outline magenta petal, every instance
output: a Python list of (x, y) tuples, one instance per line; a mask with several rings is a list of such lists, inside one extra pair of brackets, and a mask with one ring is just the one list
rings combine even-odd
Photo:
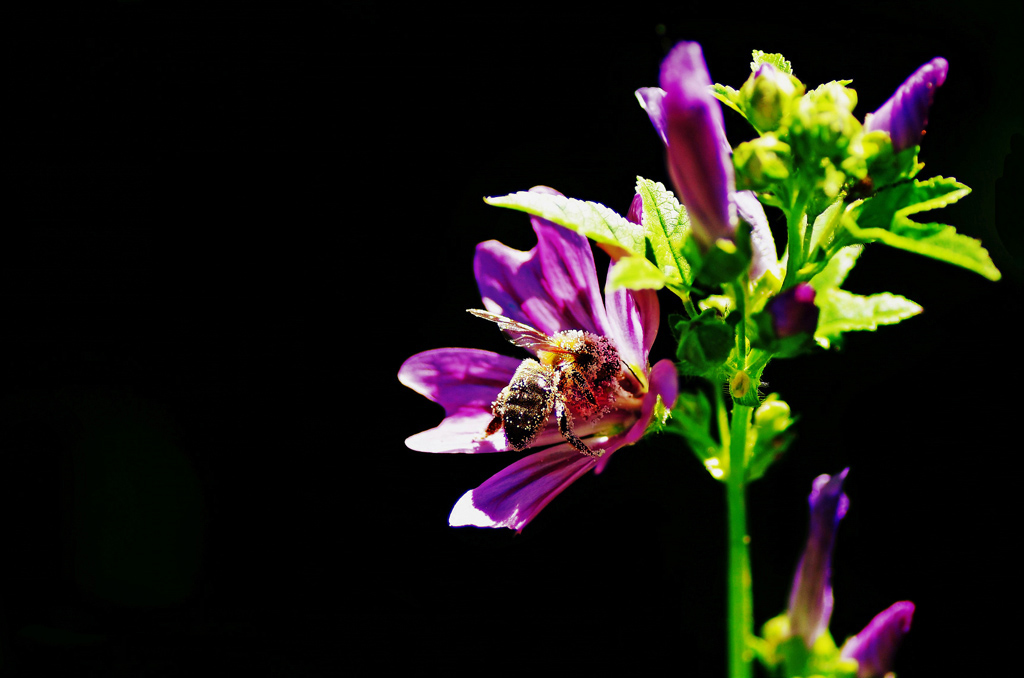
[(608, 335), (618, 350), (621, 358), (634, 367), (643, 369), (648, 364), (648, 356), (658, 331), (660, 319), (660, 308), (656, 292), (652, 290), (631, 290), (623, 288), (606, 291), (607, 314), (609, 331)]
[(479, 244), (473, 266), (481, 295), (488, 310), (527, 324), (549, 334), (568, 329), (581, 329), (607, 336), (607, 320), (600, 293), (592, 251), (586, 237), (564, 228), (536, 218), (533, 223), (539, 244), (528, 252), (512, 249), (496, 241), (489, 241)]
[(894, 604), (874, 617), (864, 629), (845, 643), (841, 651), (841, 657), (855, 659), (858, 663), (857, 678), (871, 678), (884, 675), (892, 670), (894, 656), (903, 637), (909, 632), (915, 607), (913, 603), (908, 601), (902, 601)]
[(443, 406), (447, 415), (467, 406), (481, 406), (488, 409), (498, 393), (508, 384), (521, 360), (483, 350), (463, 348), (441, 348), (418, 353), (407, 359), (400, 368), (398, 376), (401, 383)]
[(809, 649), (828, 626), (833, 608), (833, 593), (831, 585), (831, 561), (837, 527), (848, 509), (849, 503), (847, 496), (842, 492), (842, 486), (849, 469), (845, 469), (840, 473), (830, 477), (825, 473), (814, 480), (809, 498), (810, 510), (810, 525), (808, 541), (798, 566), (790, 594), (788, 615), (792, 634), (802, 638)]
[(775, 244), (764, 209), (752, 191), (740, 191), (735, 193), (733, 197), (738, 216), (752, 227), (751, 236), (752, 257), (749, 274), (752, 281), (757, 281), (767, 271), (771, 271), (778, 279), (780, 276), (778, 258)]
[(539, 511), (573, 482), (593, 468), (597, 460), (579, 453), (568, 445), (563, 445), (524, 457), (492, 477), (480, 486), (462, 496), (453, 509), (449, 519), (450, 526), (506, 527), (519, 531), (536, 516)]
[(890, 134), (894, 150), (899, 151), (918, 145), (921, 139), (928, 121), (928, 113), (936, 91), (945, 81), (948, 71), (948, 63), (943, 57), (936, 57), (916, 70), (877, 111), (868, 115), (865, 124), (865, 131), (885, 130)]
[(658, 87), (639, 88), (635, 93), (639, 101), (641, 106), (647, 113), (652, 124), (665, 145), (668, 146), (667, 125), (667, 121), (663, 103), (665, 91)]
[(484, 438), (483, 434), (493, 415), (488, 408), (465, 408), (445, 417), (439, 426), (416, 434), (406, 439), (406, 444), (410, 449), (421, 452), (438, 453), (483, 453), (507, 451), (508, 447), (504, 436), (500, 433)]
[(601, 473), (607, 465), (612, 453), (622, 447), (633, 444), (641, 439), (650, 424), (658, 396), (660, 396), (666, 408), (670, 408), (674, 405), (678, 392), (678, 374), (672, 360), (664, 359), (654, 365), (648, 376), (649, 384), (649, 391), (644, 399), (639, 419), (624, 433), (610, 438), (607, 443), (594, 445), (591, 449), (604, 449), (604, 454), (599, 458), (595, 473)]
[(502, 451), (508, 448), (504, 436), (498, 435), (482, 439), (482, 435), (492, 416), (490, 412), (491, 404), (501, 390), (508, 384), (521, 361), (483, 350), (460, 348), (442, 348), (416, 354), (405, 361), (397, 374), (400, 382), (444, 407), (446, 416), (438, 427), (416, 434), (406, 440), (407, 447), (416, 451), (446, 453), (474, 453)]
[(730, 197), (734, 190), (734, 178), (724, 131), (724, 121), (720, 105), (710, 92), (711, 82), (700, 44), (684, 41), (672, 49), (661, 65), (660, 84), (665, 93), (662, 103), (666, 125), (668, 164), (673, 182), (692, 220), (693, 233), (706, 248), (719, 238), (733, 238)]

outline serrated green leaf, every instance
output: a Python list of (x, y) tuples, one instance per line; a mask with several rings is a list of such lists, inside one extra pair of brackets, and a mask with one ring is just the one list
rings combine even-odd
[(638, 177), (635, 191), (641, 196), (643, 207), (643, 227), (649, 246), (649, 255), (653, 254), (655, 264), (668, 278), (677, 280), (687, 288), (692, 284), (691, 267), (683, 255), (683, 246), (690, 230), (689, 218), (685, 210), (671, 191), (667, 190), (663, 184)]
[(873, 196), (865, 200), (850, 212), (859, 228), (890, 228), (897, 218), (944, 207), (957, 201), (970, 193), (972, 189), (952, 178), (937, 176), (921, 181), (914, 180), (901, 182), (881, 189)]
[(844, 332), (855, 331), (874, 331), (881, 325), (894, 324), (919, 313), (923, 310), (921, 306), (901, 296), (888, 293), (883, 293), (867, 296), (857, 295), (837, 288), (828, 288), (816, 294), (815, 302), (820, 310), (815, 339), (826, 348)]
[(875, 240), (896, 248), (916, 253), (959, 266), (977, 273), (993, 281), (1000, 280), (1001, 274), (992, 261), (988, 252), (977, 239), (957, 233), (953, 226), (935, 223), (919, 224), (908, 219), (900, 219), (892, 230), (848, 228), (852, 235), (861, 240)]
[(759, 50), (753, 50), (752, 54), (753, 60), (751, 64), (751, 69), (753, 73), (763, 63), (770, 63), (783, 73), (793, 75), (791, 62), (785, 59), (782, 54), (774, 53), (769, 53)]
[(990, 255), (977, 239), (957, 233), (953, 226), (939, 223), (920, 223), (910, 219), (909, 215), (944, 207), (969, 194), (971, 189), (953, 178), (934, 177), (923, 181), (908, 181), (887, 188), (847, 212), (843, 218), (843, 225), (852, 237), (864, 242), (878, 241), (893, 247), (916, 253), (966, 268), (994, 281), (1001, 278), (1001, 274), (992, 262)]
[(522, 191), (508, 195), (483, 198), (487, 204), (509, 208), (540, 217), (575, 231), (593, 240), (600, 245), (610, 247), (613, 259), (626, 254), (645, 257), (645, 241), (643, 227), (630, 221), (600, 203), (579, 200), (559, 195)]
[(839, 288), (845, 280), (849, 272), (854, 266), (863, 250), (863, 245), (858, 244), (845, 247), (839, 250), (829, 261), (825, 268), (808, 281), (815, 290), (816, 294), (822, 293), (829, 289)]

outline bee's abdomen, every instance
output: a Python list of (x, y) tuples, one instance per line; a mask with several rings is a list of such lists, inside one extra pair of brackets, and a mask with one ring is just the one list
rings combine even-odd
[(517, 450), (524, 449), (533, 441), (551, 412), (553, 399), (551, 382), (548, 375), (541, 375), (532, 370), (528, 378), (516, 378), (509, 384), (503, 414), (505, 432), (509, 445)]

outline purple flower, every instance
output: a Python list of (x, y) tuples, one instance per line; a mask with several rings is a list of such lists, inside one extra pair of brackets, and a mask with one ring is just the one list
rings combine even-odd
[(626, 215), (627, 220), (634, 224), (641, 225), (642, 221), (643, 205), (641, 194), (636, 194), (631, 202), (629, 209)]
[(691, 219), (692, 233), (705, 251), (719, 239), (734, 240), (737, 214), (752, 227), (753, 259), (750, 276), (756, 280), (768, 269), (778, 272), (777, 254), (764, 210), (751, 191), (736, 193), (730, 146), (726, 137), (721, 106), (711, 93), (711, 80), (699, 43), (683, 42), (672, 49), (662, 63), (659, 80), (660, 88), (641, 88), (635, 93), (667, 149), (667, 163), (672, 182)]
[(892, 140), (893, 148), (896, 152), (919, 145), (927, 123), (927, 117), (936, 89), (944, 83), (948, 72), (948, 63), (944, 58), (936, 57), (915, 71), (878, 110), (866, 117), (865, 132), (880, 130), (888, 132)]
[[(567, 330), (582, 330), (608, 339), (638, 383), (612, 400), (601, 416), (573, 421), (573, 432), (599, 457), (582, 454), (563, 437), (554, 416), (548, 418), (528, 447), (543, 448), (514, 463), (459, 499), (448, 521), (454, 526), (508, 527), (520, 531), (552, 499), (588, 471), (602, 472), (614, 450), (639, 441), (651, 420), (658, 394), (667, 407), (674, 403), (678, 387), (676, 370), (669, 359), (650, 367), (647, 360), (659, 325), (659, 304), (653, 290), (614, 290), (601, 297), (592, 250), (586, 237), (538, 218), (531, 218), (539, 243), (529, 252), (516, 251), (494, 240), (478, 244), (473, 266), (485, 308), (551, 336)], [(484, 434), (493, 418), (492, 405), (524, 360), (475, 349), (445, 348), (415, 354), (401, 366), (399, 381), (445, 407), (445, 417), (439, 426), (408, 438), (407, 445), (417, 451), (451, 453), (482, 453), (512, 450), (503, 433)]]
[(871, 622), (859, 633), (846, 641), (841, 650), (841, 657), (849, 659), (855, 659), (858, 663), (857, 678), (871, 678), (884, 675), (891, 670), (895, 652), (904, 635), (909, 632), (914, 609), (913, 602), (903, 601), (894, 604), (873, 618)]
[(790, 595), (788, 615), (792, 635), (801, 637), (809, 649), (819, 636), (827, 629), (833, 606), (830, 566), (834, 544), (836, 528), (848, 509), (849, 502), (847, 497), (842, 491), (842, 486), (849, 469), (845, 469), (840, 473), (831, 477), (825, 473), (814, 480), (809, 498), (810, 510), (810, 532), (805, 550), (798, 565)]
[(782, 338), (802, 333), (813, 334), (817, 327), (819, 308), (814, 304), (815, 289), (806, 283), (801, 283), (782, 292), (767, 303), (767, 310), (771, 314), (773, 327), (777, 337)]

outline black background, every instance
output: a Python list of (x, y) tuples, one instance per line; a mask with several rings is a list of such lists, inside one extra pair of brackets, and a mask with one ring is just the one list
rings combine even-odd
[[(975, 192), (940, 216), (985, 243), (1005, 277), (996, 284), (957, 268), (876, 246), (868, 249), (846, 287), (858, 293), (893, 291), (923, 304), (925, 313), (896, 327), (850, 337), (843, 351), (772, 363), (765, 377), (801, 417), (798, 442), (749, 493), (756, 623), (781, 612), (806, 528), (806, 496), (814, 476), (849, 468), (850, 512), (838, 531), (832, 632), (841, 642), (895, 600), (914, 600), (918, 611), (896, 667), (905, 676), (979, 672), (1002, 661), (1018, 611), (1019, 562), (1011, 555), (1016, 520), (1021, 238), (1014, 198), (1021, 180), (1023, 82), (1017, 59), (1021, 6), (863, 3), (835, 8), (626, 3), (601, 12), (519, 4), (457, 11), (326, 2), (166, 3), (139, 0), (80, 5), (73, 11), (41, 3), (9, 23), (4, 230), (0, 246), (0, 526), (3, 534), (0, 667), (11, 674), (174, 675), (197, 669), (252, 675), (380, 674), (395, 668), (500, 673), (521, 665), (542, 676), (575, 668), (601, 674), (626, 665), (636, 674), (667, 661), (688, 676), (724, 674), (724, 492), (675, 439), (653, 439), (619, 454), (602, 476), (586, 476), (553, 502), (524, 532), (448, 528), (446, 515), (459, 496), (510, 462), (507, 456), (430, 455), (409, 451), (402, 440), (439, 422), (441, 409), (397, 383), (396, 372), (406, 356), (443, 345), (512, 349), (463, 311), (480, 304), (471, 270), (475, 243), (493, 238), (525, 250), (536, 242), (524, 215), (487, 206), (480, 199), (542, 184), (625, 211), (637, 174), (667, 182), (661, 146), (632, 92), (655, 83), (662, 55), (679, 39), (700, 40), (714, 81), (737, 86), (747, 77), (750, 49), (783, 52), (805, 84), (852, 77), (860, 114), (878, 107), (912, 70), (937, 54), (950, 60), (950, 76), (936, 98), (922, 154), (926, 175), (956, 176)], [(731, 137), (743, 140), (742, 120), (726, 116)], [(664, 335), (652, 358), (669, 355)], [(664, 295), (663, 313), (679, 309)]]

